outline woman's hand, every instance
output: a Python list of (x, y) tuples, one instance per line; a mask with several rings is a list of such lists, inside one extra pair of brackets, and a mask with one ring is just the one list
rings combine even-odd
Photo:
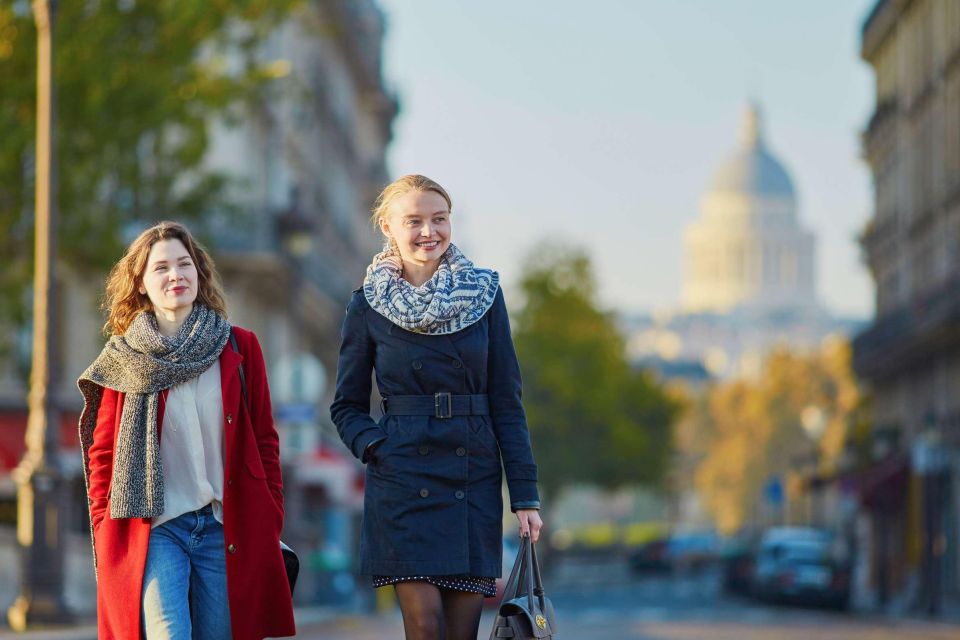
[(519, 523), (520, 536), (529, 535), (534, 543), (538, 541), (543, 524), (538, 510), (534, 509), (518, 509), (515, 513)]

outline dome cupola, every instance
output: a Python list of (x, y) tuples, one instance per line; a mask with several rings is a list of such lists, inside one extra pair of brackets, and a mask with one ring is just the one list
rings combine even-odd
[(783, 166), (768, 150), (764, 140), (761, 114), (757, 105), (750, 103), (744, 113), (742, 119), (739, 149), (717, 169), (708, 192), (732, 192), (736, 194), (795, 198), (795, 193), (793, 183)]

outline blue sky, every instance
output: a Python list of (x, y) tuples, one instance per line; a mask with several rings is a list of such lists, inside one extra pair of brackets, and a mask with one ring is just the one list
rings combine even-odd
[(818, 235), (818, 287), (822, 301), (835, 312), (866, 316), (873, 312), (873, 288), (854, 239), (871, 211), (870, 174), (860, 157), (859, 135), (872, 109), (873, 73), (859, 58), (859, 27), (874, 0), (593, 0), (589, 2), (515, 0), (379, 0), (388, 17), (384, 72), (403, 104), (388, 158), (392, 174), (425, 173), (447, 187), (454, 200), (455, 240), (476, 263), (501, 270), (508, 292), (519, 276), (524, 256), (540, 238), (563, 239), (586, 248), (594, 263), (603, 305), (625, 311), (670, 309), (677, 305), (682, 279), (684, 225), (699, 216), (699, 199), (716, 168), (735, 148), (741, 112), (749, 99), (756, 99), (763, 109), (768, 144), (791, 174), (798, 191), (801, 222)]

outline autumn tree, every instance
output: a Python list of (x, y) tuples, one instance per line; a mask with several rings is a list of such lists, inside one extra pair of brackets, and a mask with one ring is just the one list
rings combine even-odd
[(524, 399), (543, 486), (548, 493), (570, 483), (588, 483), (608, 488), (635, 483), (657, 484), (668, 465), (671, 424), (679, 408), (646, 373), (632, 369), (626, 359), (624, 341), (611, 314), (598, 308), (595, 283), (588, 257), (578, 249), (552, 244), (540, 246), (527, 261), (521, 282), (524, 305), (514, 320), (514, 336), (524, 380)]
[[(759, 377), (722, 382), (709, 390), (703, 402), (693, 405), (696, 432), (705, 436), (696, 446), (706, 452), (696, 472), (695, 483), (707, 509), (722, 532), (729, 533), (750, 522), (752, 513), (763, 500), (763, 488), (771, 477), (784, 478), (796, 459), (810, 456), (814, 451), (821, 471), (829, 472), (841, 456), (849, 427), (861, 399), (851, 366), (851, 349), (847, 341), (831, 338), (816, 352), (800, 353), (781, 348), (770, 353)], [(819, 422), (823, 434), (814, 441), (804, 428), (804, 420)]]
[[(98, 272), (116, 258), (131, 224), (167, 216), (188, 220), (217, 208), (229, 209), (225, 176), (204, 166), (211, 121), (239, 116), (238, 108), (262, 90), (273, 68), (258, 62), (257, 48), (299, 2), (295, 0), (172, 0), (168, 1), (100, 0), (59, 3), (54, 37), (59, 203), (59, 255), (62, 265), (74, 271)], [(23, 304), (32, 269), (36, 62), (36, 33), (29, 1), (0, 2), (0, 176), (0, 326), (23, 323), (28, 305)]]

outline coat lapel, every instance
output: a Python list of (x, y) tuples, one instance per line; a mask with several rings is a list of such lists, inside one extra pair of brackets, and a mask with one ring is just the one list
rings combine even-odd
[[(220, 369), (223, 411), (225, 418), (225, 451), (229, 452), (233, 450), (234, 437), (238, 421), (241, 396), (240, 381), (238, 367), (243, 363), (243, 356), (233, 350), (229, 342), (222, 352), (219, 359)], [(225, 456), (225, 465), (229, 457)]]

